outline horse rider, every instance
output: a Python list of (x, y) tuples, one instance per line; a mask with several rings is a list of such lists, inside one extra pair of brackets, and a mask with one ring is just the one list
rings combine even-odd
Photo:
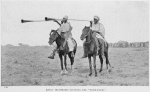
[[(98, 55), (98, 50), (100, 50), (99, 45), (99, 43), (100, 42), (101, 46), (101, 55), (103, 55), (104, 51), (104, 44), (106, 41), (104, 35), (105, 37), (105, 29), (103, 24), (98, 22), (100, 21), (100, 18), (98, 16), (94, 16), (94, 18), (93, 23), (91, 20), (90, 23), (90, 28), (93, 32), (93, 35), (91, 36), (93, 36), (96, 43), (97, 49), (97, 53)], [(85, 42), (84, 42), (83, 46), (84, 52), (84, 56), (83, 54), (82, 58), (86, 58), (87, 56), (85, 50)], [(98, 39), (99, 40), (99, 41), (98, 43)], [(101, 38), (99, 39), (97, 38)]]
[[(72, 28), (70, 24), (67, 20), (68, 20), (68, 16), (64, 16), (61, 22), (61, 24), (56, 20), (54, 18), (54, 22), (59, 23), (57, 24), (61, 26), (57, 29), (57, 32), (60, 34), (64, 34), (65, 40), (63, 44), (63, 47), (61, 46), (63, 50), (64, 46), (65, 48), (66, 42), (68, 39), (69, 38), (73, 39), (72, 38), (72, 33), (71, 32)], [(54, 47), (54, 49), (52, 53), (48, 58), (53, 59), (54, 59), (55, 53), (58, 49), (56, 45), (55, 47), (56, 43), (53, 47)]]

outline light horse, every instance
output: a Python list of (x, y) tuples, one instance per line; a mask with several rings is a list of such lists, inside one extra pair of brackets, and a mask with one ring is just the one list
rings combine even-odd
[(59, 35), (60, 34), (56, 31), (58, 30), (51, 30), (50, 35), (49, 42), (50, 46), (53, 42), (56, 42), (58, 50), (58, 52), (61, 64), (61, 74), (63, 74), (63, 70), (64, 70), (63, 65), (63, 56), (64, 58), (65, 72), (64, 73), (67, 74), (68, 73), (67, 70), (67, 64), (66, 59), (67, 61), (67, 54), (69, 56), (71, 63), (71, 70), (73, 70), (74, 57), (77, 49), (77, 44), (75, 40), (76, 39), (73, 39), (75, 44), (73, 51), (69, 51), (68, 42), (66, 42), (66, 46), (65, 44), (64, 49), (60, 49), (60, 48), (63, 44), (65, 40), (63, 36)]
[[(86, 39), (85, 43), (85, 47), (86, 53), (88, 56), (89, 62), (90, 72), (89, 76), (93, 75), (92, 74), (92, 66), (91, 57), (93, 57), (93, 65), (95, 72), (95, 76), (97, 76), (96, 63), (97, 48), (96, 43), (92, 35), (93, 33), (93, 31), (89, 28), (91, 27), (86, 27), (86, 25), (82, 31), (82, 35), (81, 33), (80, 39), (82, 40)], [(111, 65), (110, 65), (108, 57), (108, 43), (106, 43), (107, 45), (103, 45), (105, 46), (104, 49), (104, 55), (106, 58), (106, 65), (108, 70), (108, 64), (110, 66), (109, 73), (111, 71), (110, 68), (111, 70)], [(100, 73), (102, 71), (103, 67), (103, 58), (101, 54), (98, 54), (99, 56), (100, 61), (101, 65), (101, 67), (99, 71)], [(101, 48), (99, 51), (100, 53)]]

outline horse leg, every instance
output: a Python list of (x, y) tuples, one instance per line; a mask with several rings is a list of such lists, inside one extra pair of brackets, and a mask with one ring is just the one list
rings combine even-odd
[(93, 61), (94, 61), (93, 65), (95, 72), (95, 78), (97, 76), (96, 65), (96, 55), (93, 56)]
[(100, 67), (101, 67), (99, 72), (102, 72), (103, 66), (103, 60), (102, 55), (99, 55), (99, 57), (101, 65)]
[(73, 68), (74, 58), (71, 54), (74, 52), (70, 52), (68, 55), (70, 59), (71, 65), (71, 71), (73, 71)]
[(67, 60), (67, 55), (64, 55), (64, 60), (65, 70), (65, 74), (68, 74), (67, 69), (67, 65), (66, 58)]
[(71, 57), (71, 69), (73, 72), (74, 67), (73, 69), (74, 57)]
[(108, 70), (108, 56), (106, 52), (104, 54), (106, 58), (106, 67)]
[(61, 54), (59, 54), (59, 56), (61, 64), (61, 73), (59, 74), (63, 74), (63, 58)]
[(89, 62), (90, 72), (89, 76), (93, 75), (92, 74), (92, 65), (91, 60), (91, 56), (88, 56)]
[[(111, 73), (111, 68), (112, 70), (111, 65), (108, 58), (108, 52), (103, 53), (105, 54), (106, 60), (106, 67), (109, 73), (110, 71)], [(108, 64), (110, 67), (110, 69), (108, 69)]]

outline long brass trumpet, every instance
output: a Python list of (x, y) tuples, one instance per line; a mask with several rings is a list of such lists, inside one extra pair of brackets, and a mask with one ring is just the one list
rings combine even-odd
[(46, 20), (23, 20), (22, 18), (21, 23), (34, 22), (44, 22)]
[[(61, 21), (63, 19), (58, 19), (45, 17), (45, 21), (54, 20)], [(69, 19), (67, 20), (76, 21), (84, 21), (91, 22), (89, 20), (85, 20), (73, 19)]]
[[(45, 20), (23, 20), (22, 18), (21, 23), (34, 22), (42, 22), (55, 20), (60, 21), (63, 19), (58, 19), (45, 17)], [(69, 19), (67, 20), (76, 21), (84, 21), (91, 22), (89, 20), (85, 20), (73, 19)]]

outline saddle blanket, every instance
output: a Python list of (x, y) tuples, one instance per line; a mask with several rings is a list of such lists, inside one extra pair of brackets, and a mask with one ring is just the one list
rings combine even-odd
[(73, 51), (75, 45), (72, 39), (70, 38), (69, 37), (67, 41), (68, 43), (69, 51)]
[(103, 38), (100, 34), (96, 33), (96, 37), (102, 39), (104, 41), (105, 45), (106, 46), (107, 46), (107, 42), (106, 39)]
[(96, 33), (96, 37), (104, 40), (104, 39), (100, 34)]

